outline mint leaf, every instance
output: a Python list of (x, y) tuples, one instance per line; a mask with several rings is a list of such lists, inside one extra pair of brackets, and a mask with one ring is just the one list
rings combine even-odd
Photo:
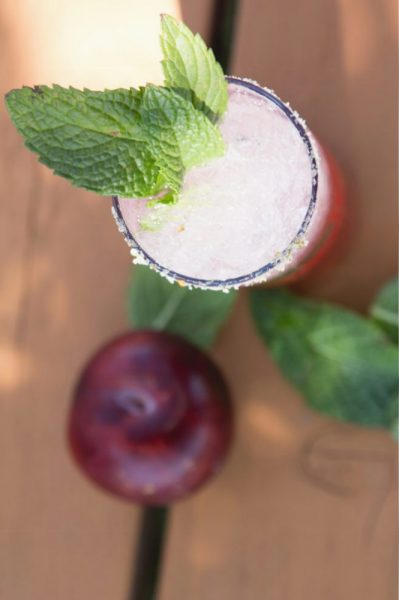
[(192, 343), (202, 348), (209, 348), (214, 341), (220, 329), (230, 313), (237, 293), (231, 291), (226, 294), (222, 292), (198, 290), (191, 290), (180, 287), (176, 284), (171, 284), (165, 279), (146, 267), (136, 266), (133, 270), (133, 274), (129, 292), (128, 315), (130, 321), (134, 327), (169, 331), (183, 337)]
[(102, 92), (59, 87), (37, 86), (33, 89), (28, 87), (11, 91), (5, 98), (11, 118), (19, 132), (24, 136), (27, 147), (38, 154), (41, 162), (53, 169), (55, 173), (68, 179), (75, 185), (104, 195), (115, 194), (126, 197), (133, 196), (147, 196), (159, 192), (165, 185), (155, 158), (150, 149), (140, 122), (141, 93), (133, 89), (106, 90)]
[(311, 407), (333, 417), (370, 426), (391, 427), (397, 413), (398, 378), (397, 371), (397, 348), (390, 343), (374, 323), (347, 310), (297, 297), (285, 290), (255, 290), (251, 292), (252, 314), (259, 332), (287, 379), (301, 391)]
[(390, 428), (390, 430), (391, 434), (395, 441), (399, 442), (399, 419), (396, 415), (392, 421)]
[(185, 25), (169, 15), (163, 15), (162, 22), (161, 46), (164, 57), (162, 64), (165, 80), (165, 85), (169, 87), (192, 91), (194, 104), (200, 109), (204, 111), (204, 106), (216, 116), (221, 116), (226, 110), (228, 101), (227, 84), (221, 66), (217, 62), (211, 49), (209, 49), (198, 34), (194, 35)]
[(143, 122), (153, 154), (157, 159), (160, 169), (169, 185), (174, 191), (178, 191), (180, 187), (184, 169), (193, 167), (223, 154), (224, 150), (224, 143), (218, 128), (210, 122), (204, 114), (193, 107), (192, 103), (171, 89), (153, 86), (148, 86), (143, 91), (141, 114)]
[(371, 315), (375, 321), (386, 333), (394, 342), (398, 343), (398, 289), (399, 281), (397, 277), (383, 287), (371, 308)]

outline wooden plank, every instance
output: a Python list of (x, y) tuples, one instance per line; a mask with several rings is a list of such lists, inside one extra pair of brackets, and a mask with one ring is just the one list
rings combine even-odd
[[(187, 598), (194, 600), (287, 600), (361, 600), (365, 598), (387, 600), (396, 599), (396, 446), (386, 433), (335, 423), (308, 411), (299, 395), (281, 376), (255, 332), (245, 306), (245, 292), (214, 353), (234, 392), (237, 411), (237, 430), (234, 450), (224, 471), (212, 485), (173, 510), (160, 600)], [(396, 8), (393, 1), (319, 0), (294, 3), (289, 0), (242, 0), (232, 72), (253, 78), (271, 87), (305, 116), (311, 127), (339, 158), (346, 176), (353, 227), (346, 253), (326, 274), (317, 273), (301, 287), (311, 294), (365, 309), (381, 283), (396, 271), (395, 181), (393, 164), (395, 160), (395, 70)]]
[[(82, 477), (71, 461), (65, 445), (65, 423), (74, 382), (87, 357), (109, 338), (126, 328), (123, 296), (130, 266), (129, 252), (110, 215), (110, 201), (71, 187), (67, 182), (52, 176), (25, 148), (0, 103), (0, 174), (2, 234), (0, 238), (1, 297), (0, 388), (1, 487), (0, 510), (0, 597), (9, 600), (121, 600), (126, 598), (131, 576), (138, 509), (104, 494)], [(1, 96), (11, 88), (25, 84), (58, 82), (100, 87), (141, 83), (159, 76), (158, 52), (159, 16), (160, 11), (178, 12), (174, 1), (122, 2), (107, 3), (49, 0), (34, 2), (4, 0), (0, 6)], [(146, 46), (146, 60), (140, 58), (140, 44)]]

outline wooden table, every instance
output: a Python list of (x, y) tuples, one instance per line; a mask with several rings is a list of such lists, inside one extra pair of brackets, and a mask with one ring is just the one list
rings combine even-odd
[[(98, 491), (82, 477), (71, 462), (64, 443), (65, 422), (74, 381), (85, 360), (102, 342), (126, 328), (123, 296), (130, 266), (130, 256), (110, 217), (109, 203), (52, 176), (24, 147), (1, 106), (0, 113), (1, 264), (0, 417), (1, 436), (0, 563), (0, 598), (6, 600), (123, 600), (128, 596), (139, 510)], [(234, 315), (213, 352), (232, 386), (236, 402), (238, 428), (234, 449), (225, 470), (211, 486), (173, 508), (161, 576), (160, 600), (393, 600), (396, 596), (395, 538), (396, 510), (396, 447), (387, 434), (335, 423), (309, 411), (296, 391), (281, 376), (251, 325), (243, 292)], [(397, 271), (395, 245), (395, 82), (396, 7), (393, 0), (240, 0), (231, 72), (257, 79), (290, 100), (341, 162), (346, 178), (353, 224), (347, 252), (328, 275), (315, 274), (301, 289), (311, 294), (364, 310), (381, 284)], [(3, 0), (0, 6), (1, 92), (26, 84), (54, 82), (97, 87), (139, 84), (159, 80), (158, 12), (181, 13), (191, 27), (209, 38), (214, 7), (212, 1), (196, 2), (118, 0), (108, 4), (99, 0)]]

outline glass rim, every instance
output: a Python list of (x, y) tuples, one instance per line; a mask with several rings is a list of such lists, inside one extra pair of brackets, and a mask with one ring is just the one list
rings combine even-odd
[(303, 240), (311, 222), (316, 207), (319, 177), (316, 148), (305, 123), (298, 114), (288, 104), (283, 102), (272, 90), (263, 87), (253, 80), (232, 76), (226, 76), (227, 82), (246, 88), (266, 98), (275, 104), (288, 118), (297, 130), (306, 148), (310, 163), (311, 183), (311, 191), (309, 203), (305, 216), (297, 232), (285, 249), (281, 250), (274, 259), (261, 267), (247, 274), (225, 279), (208, 279), (192, 277), (176, 272), (160, 264), (145, 251), (130, 232), (124, 220), (121, 210), (118, 196), (112, 196), (112, 210), (119, 229), (123, 234), (127, 243), (131, 248), (131, 253), (143, 263), (151, 267), (171, 281), (180, 282), (193, 287), (206, 289), (225, 290), (242, 286), (257, 281), (267, 280), (267, 274), (285, 263), (290, 257), (294, 249), (302, 246)]

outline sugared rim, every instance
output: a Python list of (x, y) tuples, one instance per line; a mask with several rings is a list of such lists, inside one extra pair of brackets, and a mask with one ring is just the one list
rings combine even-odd
[(169, 280), (178, 282), (191, 287), (218, 290), (226, 290), (239, 287), (257, 281), (266, 280), (269, 272), (275, 269), (283, 271), (290, 260), (294, 250), (302, 246), (316, 206), (319, 174), (318, 170), (316, 150), (305, 123), (289, 105), (285, 103), (270, 89), (261, 87), (257, 82), (247, 79), (230, 76), (225, 76), (228, 82), (249, 89), (273, 102), (289, 119), (296, 128), (306, 147), (310, 162), (312, 182), (311, 195), (307, 211), (300, 227), (296, 234), (286, 248), (282, 251), (270, 262), (258, 269), (247, 274), (234, 278), (222, 279), (205, 279), (192, 277), (175, 272), (161, 265), (155, 260), (140, 246), (127, 227), (121, 212), (118, 196), (112, 196), (113, 208), (113, 214), (119, 229), (123, 234), (127, 243), (131, 248), (131, 254), (136, 258), (135, 262), (145, 264), (154, 269)]

